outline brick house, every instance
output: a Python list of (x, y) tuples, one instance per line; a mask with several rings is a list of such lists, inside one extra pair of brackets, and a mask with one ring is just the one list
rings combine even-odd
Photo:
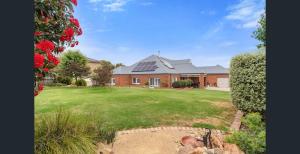
[(154, 87), (166, 87), (171, 88), (173, 81), (181, 80), (192, 79), (194, 87), (199, 87), (201, 88), (209, 86), (226, 88), (229, 87), (229, 70), (219, 65), (213, 66), (197, 67), (192, 64), (190, 59), (177, 60), (173, 60), (165, 58), (156, 55), (152, 55), (130, 66), (122, 66), (114, 69), (111, 84), (117, 86), (134, 86), (147, 87), (145, 86)]

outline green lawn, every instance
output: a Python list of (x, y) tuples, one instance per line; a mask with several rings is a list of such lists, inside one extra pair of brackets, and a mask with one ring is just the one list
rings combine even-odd
[(235, 113), (235, 110), (231, 103), (230, 93), (228, 92), (203, 90), (198, 89), (188, 90), (164, 89), (132, 88), (102, 88), (98, 87), (90, 88), (51, 87), (46, 87), (42, 93), (35, 97), (35, 116), (37, 117), (43, 115), (55, 113), (60, 108), (78, 115), (78, 120), (84, 120), (84, 119), (92, 116), (103, 121), (103, 125), (106, 127), (112, 127), (116, 129), (125, 129), (142, 127), (163, 126), (171, 126), (178, 125), (183, 126), (204, 125), (206, 124), (213, 125), (218, 128), (229, 127)]

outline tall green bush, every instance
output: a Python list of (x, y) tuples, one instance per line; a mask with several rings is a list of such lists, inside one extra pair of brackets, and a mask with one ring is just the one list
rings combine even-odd
[(247, 113), (252, 112), (260, 112), (262, 115), (266, 109), (266, 57), (264, 51), (260, 51), (255, 53), (249, 54), (251, 53), (243, 54), (239, 55), (232, 58), (230, 66), (230, 81), (232, 100), (236, 107), (241, 110)]

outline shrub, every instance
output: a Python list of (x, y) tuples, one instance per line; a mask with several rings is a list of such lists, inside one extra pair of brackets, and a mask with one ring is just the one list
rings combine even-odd
[(76, 86), (87, 86), (87, 84), (85, 80), (83, 79), (78, 79), (75, 83)]
[(94, 153), (96, 147), (93, 143), (92, 136), (85, 131), (84, 125), (81, 125), (71, 118), (70, 114), (67, 114), (62, 112), (58, 112), (55, 116), (51, 116), (43, 117), (40, 121), (36, 119), (35, 122), (35, 131), (34, 148), (36, 154), (42, 154), (63, 153)]
[(178, 88), (191, 87), (193, 83), (192, 80), (178, 80), (180, 81), (176, 81), (172, 83), (172, 87), (174, 88)]
[(56, 86), (66, 86), (66, 84), (60, 83), (49, 83), (47, 84), (45, 85), (47, 86), (51, 86), (49, 87)]
[(115, 129), (103, 129), (101, 121), (97, 120), (90, 115), (87, 115), (84, 119), (77, 118), (77, 114), (72, 114), (69, 112), (64, 112), (60, 110), (54, 115), (44, 115), (43, 117), (35, 118), (35, 136), (34, 145), (35, 153), (39, 154), (66, 153), (95, 153), (96, 147), (96, 143), (100, 142), (113, 143), (116, 133)]
[(247, 113), (252, 112), (260, 112), (262, 115), (266, 109), (266, 58), (264, 52), (259, 52), (252, 54), (244, 54), (233, 57), (231, 61), (230, 72), (230, 81), (232, 100), (236, 107), (241, 110)]
[(266, 136), (265, 125), (261, 120), (262, 116), (258, 113), (251, 113), (247, 115), (246, 116), (246, 117), (242, 119), (242, 123), (245, 127), (246, 128), (240, 131), (236, 132), (235, 132), (230, 136), (226, 138), (226, 142), (237, 144), (242, 150), (248, 154), (261, 154), (266, 152)]
[(68, 77), (62, 77), (61, 76), (57, 77), (54, 81), (56, 83), (60, 83), (64, 84), (69, 85), (72, 83), (72, 78)]

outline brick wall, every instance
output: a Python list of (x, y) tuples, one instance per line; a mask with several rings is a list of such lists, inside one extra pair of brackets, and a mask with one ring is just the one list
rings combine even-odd
[[(173, 77), (169, 74), (138, 74), (136, 75), (113, 75), (114, 79), (115, 77), (116, 84), (114, 85), (119, 86), (135, 86), (140, 87), (147, 86), (146, 84), (149, 80), (149, 78), (160, 78), (160, 87), (171, 87), (171, 77)], [(140, 84), (132, 84), (132, 78), (139, 78), (140, 80)], [(177, 78), (178, 80), (180, 79), (178, 78)]]
[(206, 87), (208, 82), (210, 86), (217, 86), (217, 78), (229, 78), (229, 74), (207, 74), (206, 77)]

